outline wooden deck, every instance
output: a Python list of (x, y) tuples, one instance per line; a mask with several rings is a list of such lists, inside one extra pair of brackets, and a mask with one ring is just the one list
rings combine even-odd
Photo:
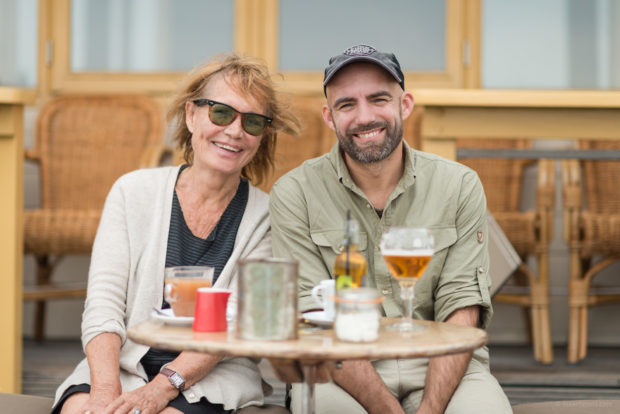
[[(620, 399), (620, 350), (616, 348), (590, 348), (586, 360), (576, 365), (566, 364), (566, 350), (562, 346), (554, 349), (556, 362), (548, 367), (534, 362), (530, 347), (520, 346), (491, 346), (491, 363), (492, 371), (499, 381), (512, 404), (546, 401), (588, 399)], [(23, 394), (52, 397), (56, 388), (73, 369), (83, 355), (79, 341), (74, 340), (68, 341), (50, 340), (40, 343), (25, 339), (23, 357)], [(268, 363), (264, 360), (261, 365), (265, 378), (274, 388), (274, 394), (268, 398), (268, 402), (282, 404), (284, 400), (284, 384), (276, 379)]]

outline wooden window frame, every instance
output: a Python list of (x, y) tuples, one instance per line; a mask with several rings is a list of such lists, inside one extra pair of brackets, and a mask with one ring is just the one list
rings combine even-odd
[[(446, 0), (446, 31), (445, 70), (441, 72), (405, 72), (405, 83), (408, 88), (478, 88), (480, 84), (480, 38), (481, 16), (481, 0)], [(315, 93), (322, 93), (322, 85), (323, 73), (294, 71), (283, 72), (288, 89), (296, 92)], [(269, 56), (274, 56), (276, 60), (270, 62), (273, 67), (277, 67), (277, 33), (276, 40), (270, 44), (275, 50), (270, 50)]]
[[(185, 72), (130, 73), (126, 72), (72, 72), (70, 66), (70, 18), (71, 0), (39, 0), (39, 79), (38, 86), (39, 96), (73, 93), (120, 92), (131, 92), (165, 96), (174, 90), (177, 81)], [(479, 88), (480, 60), (480, 38), (481, 0), (446, 0), (446, 46), (445, 55), (446, 69), (442, 72), (407, 72), (405, 76), (408, 88)], [(279, 0), (234, 0), (234, 49), (237, 53), (254, 55), (265, 60), (269, 66), (278, 70)], [(321, 94), (322, 73), (314, 71), (310, 72), (287, 71), (283, 73), (285, 88), (292, 93)]]

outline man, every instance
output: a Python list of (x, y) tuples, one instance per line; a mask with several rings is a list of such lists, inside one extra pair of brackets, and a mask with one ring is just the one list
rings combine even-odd
[[(428, 227), (435, 238), (435, 253), (426, 271), (415, 287), (415, 318), (486, 327), (492, 313), (488, 289), (489, 283), (485, 196), (477, 174), (463, 165), (412, 149), (403, 141), (403, 120), (409, 116), (414, 106), (413, 94), (404, 90), (404, 78), (398, 61), (393, 54), (382, 53), (360, 44), (329, 60), (323, 82), (327, 103), (323, 108), (323, 119), (338, 137), (338, 142), (328, 154), (306, 162), (280, 179), (271, 190), (270, 208), (274, 255), (299, 259), (300, 311), (306, 311), (315, 307), (309, 291), (322, 280), (329, 278), (343, 235), (343, 225), (348, 209), (360, 224), (360, 249), (368, 261), (368, 284), (379, 289), (386, 296), (382, 311), (392, 318), (403, 314), (397, 281), (391, 277), (378, 246), (383, 231), (392, 226)], [(349, 361), (331, 372), (333, 382), (316, 386), (317, 413), (480, 413), (512, 413), (510, 406), (499, 385), (489, 372), (487, 348), (470, 353), (426, 359), (375, 361)], [(293, 413), (298, 411), (300, 390), (293, 386), (292, 399)]]

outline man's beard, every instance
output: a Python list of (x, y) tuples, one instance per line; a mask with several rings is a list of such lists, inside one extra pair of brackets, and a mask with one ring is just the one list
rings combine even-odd
[[(388, 157), (396, 148), (402, 140), (403, 132), (402, 118), (399, 117), (392, 126), (386, 122), (375, 122), (348, 130), (343, 135), (335, 124), (335, 130), (341, 149), (354, 160), (361, 163), (371, 163), (378, 162)], [(353, 135), (379, 128), (385, 128), (386, 133), (385, 138), (382, 142), (378, 142), (363, 146), (357, 144)]]

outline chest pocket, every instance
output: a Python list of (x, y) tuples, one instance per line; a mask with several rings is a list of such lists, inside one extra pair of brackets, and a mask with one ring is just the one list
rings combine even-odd
[[(310, 235), (312, 240), (318, 248), (325, 264), (329, 269), (331, 274), (333, 272), (334, 264), (337, 256), (344, 248), (342, 243), (344, 239), (344, 230), (320, 230), (311, 233)], [(359, 237), (359, 251), (365, 256), (367, 256), (366, 252), (368, 244), (366, 232), (360, 232)]]

